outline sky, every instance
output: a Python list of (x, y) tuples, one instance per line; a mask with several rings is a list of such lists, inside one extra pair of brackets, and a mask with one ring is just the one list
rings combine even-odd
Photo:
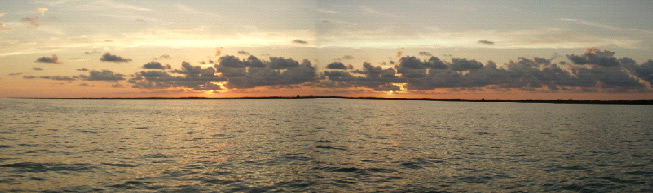
[(653, 99), (653, 24), (650, 19), (653, 2), (644, 1), (376, 1), (303, 0), (299, 1), (183, 1), (55, 0), (2, 0), (0, 7), (0, 97), (235, 97), (284, 96), (308, 95), (364, 97), (496, 99)]

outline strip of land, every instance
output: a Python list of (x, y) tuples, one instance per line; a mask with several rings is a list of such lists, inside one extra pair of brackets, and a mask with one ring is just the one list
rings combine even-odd
[(116, 99), (116, 100), (161, 99), (212, 99), (219, 100), (242, 99), (312, 99), (325, 98), (348, 99), (377, 100), (411, 100), (434, 101), (466, 102), (505, 102), (528, 103), (543, 103), (566, 104), (610, 104), (633, 105), (653, 105), (653, 100), (571, 100), (573, 99), (565, 100), (539, 100), (535, 99), (533, 100), (529, 99), (523, 100), (511, 100), (483, 99), (479, 100), (471, 99), (445, 99), (423, 98), (392, 98), (370, 97), (354, 97), (332, 96), (295, 96), (291, 97), (285, 96), (270, 96), (266, 97), (246, 97), (224, 98), (189, 97), (148, 97), (126, 98), (25, 98), (28, 99), (96, 99), (111, 100)]

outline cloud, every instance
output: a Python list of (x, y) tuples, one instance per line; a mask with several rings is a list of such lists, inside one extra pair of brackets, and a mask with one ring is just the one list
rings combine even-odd
[(329, 64), (325, 67), (328, 69), (351, 69), (354, 67), (351, 65), (344, 65), (343, 63), (339, 62), (334, 62)]
[(615, 66), (619, 65), (619, 61), (612, 56), (616, 53), (608, 51), (602, 51), (594, 47), (586, 48), (584, 55), (574, 55), (576, 54), (567, 55), (567, 58), (571, 60), (575, 64), (583, 65), (584, 64), (604, 66)]
[(475, 60), (469, 60), (462, 58), (453, 58), (452, 60), (451, 69), (455, 71), (464, 71), (471, 70), (480, 69), (483, 67), (482, 63), (479, 62)]
[(561, 90), (576, 92), (621, 92), (651, 90), (639, 80), (653, 82), (653, 60), (640, 65), (630, 58), (617, 59), (613, 57), (614, 53), (590, 48), (582, 55), (574, 55), (592, 61), (591, 57), (600, 57), (595, 61), (617, 61), (608, 65), (599, 63), (584, 65), (567, 65), (563, 68), (547, 59), (538, 57), (530, 58), (519, 58), (506, 64), (504, 68), (497, 68), (497, 64), (490, 60), (484, 65), (478, 61), (462, 58), (453, 58), (450, 63), (432, 56), (428, 61), (409, 56), (400, 58), (395, 71), (391, 68), (385, 69), (365, 63), (362, 70), (353, 70), (353, 74), (361, 74), (365, 77), (356, 76), (347, 71), (336, 71), (328, 70), (321, 73), (325, 78), (320, 81), (319, 86), (329, 88), (343, 88), (364, 87), (376, 90), (396, 90), (395, 84), (404, 84), (404, 88), (409, 91), (430, 90), (440, 88), (471, 89), (514, 89), (531, 91), (538, 90), (544, 90), (550, 92), (557, 92)]
[(398, 73), (399, 73), (404, 77), (415, 78), (422, 77), (426, 76), (427, 69), (445, 69), (449, 67), (444, 63), (437, 57), (432, 57), (427, 60), (423, 61), (416, 57), (408, 56), (407, 57), (403, 57), (399, 59), (399, 63), (396, 67)]
[(653, 62), (652, 60), (648, 60), (647, 62), (641, 65), (637, 66), (635, 66), (634, 71), (636, 75), (637, 75), (644, 80), (648, 81), (651, 84), (653, 84)]
[(34, 62), (45, 63), (60, 64), (61, 62), (57, 56), (53, 54), (51, 57), (41, 57), (39, 58)]
[(176, 69), (171, 73), (180, 74), (182, 76), (174, 76), (164, 71), (141, 71), (136, 73), (133, 78), (129, 79), (128, 83), (132, 83), (134, 88), (153, 89), (178, 88), (179, 87), (186, 88), (190, 88), (194, 90), (221, 90), (222, 88), (218, 85), (212, 82), (218, 82), (225, 81), (227, 78), (216, 76), (214, 68), (210, 67), (204, 69), (199, 66), (194, 66), (187, 62), (182, 62), (182, 69)]
[(50, 9), (47, 8), (37, 8), (37, 12), (41, 13), (41, 15), (44, 15), (45, 13), (46, 12)]
[(39, 19), (38, 17), (24, 17), (26, 18), (22, 18), (21, 21), (27, 22), (31, 25), (35, 27), (36, 27), (40, 26)]
[(287, 69), (299, 66), (299, 63), (296, 61), (290, 58), (286, 59), (282, 57), (270, 57), (270, 68), (275, 69)]
[(31, 69), (35, 70), (33, 71), (43, 71), (43, 68), (35, 67)]
[(323, 9), (317, 9), (318, 12), (328, 14), (338, 14), (339, 12), (331, 10)]
[(399, 87), (391, 84), (397, 82), (402, 82), (401, 78), (396, 76), (396, 71), (392, 68), (383, 69), (379, 66), (374, 66), (366, 62), (363, 66), (363, 70), (356, 70), (352, 73), (364, 75), (363, 77), (353, 75), (349, 72), (345, 71), (327, 71), (323, 72), (323, 75), (328, 78), (327, 81), (323, 81), (317, 86), (331, 88), (364, 87), (379, 91), (399, 90)]
[(148, 12), (152, 11), (151, 9), (143, 7), (139, 7), (134, 5), (118, 2), (111, 0), (104, 0), (102, 1), (97, 1), (80, 6), (80, 8), (82, 8), (88, 10), (105, 10), (112, 9), (110, 10), (114, 12), (125, 13), (132, 13), (132, 15), (134, 11), (144, 12)]
[(171, 58), (169, 54), (165, 54), (161, 55), (158, 59), (170, 59)]
[(298, 44), (307, 44), (308, 42), (304, 40), (295, 39), (297, 40), (293, 40), (292, 42)]
[(89, 69), (85, 68), (80, 68), (82, 69), (77, 69), (77, 71), (89, 71)]
[(237, 52), (238, 54), (245, 55), (250, 55), (250, 53), (246, 51), (242, 50), (241, 50)]
[(47, 79), (59, 81), (72, 81), (77, 80), (78, 77), (76, 76), (23, 76), (24, 79), (32, 79), (36, 78)]
[(489, 45), (494, 45), (495, 43), (491, 41), (487, 40), (478, 40), (479, 45), (480, 44)]
[(98, 54), (102, 53), (96, 50), (94, 50), (91, 52), (87, 51), (83, 53), (88, 54)]
[(422, 51), (423, 52), (419, 52), (419, 55), (424, 56), (433, 56), (430, 52), (426, 52)]
[(143, 65), (144, 70), (145, 69), (169, 69), (172, 67), (169, 64), (165, 65), (165, 66), (158, 62), (153, 61), (151, 62)]
[[(484, 64), (476, 60), (463, 58), (453, 58), (445, 60), (432, 56), (427, 59), (422, 59), (412, 56), (401, 56), (393, 67), (376, 66), (364, 61), (362, 68), (355, 69), (340, 62), (334, 62), (327, 65), (324, 71), (318, 73), (309, 60), (298, 61), (291, 58), (273, 57), (263, 60), (251, 55), (243, 59), (231, 55), (221, 56), (213, 67), (196, 66), (186, 62), (182, 62), (181, 68), (168, 71), (160, 70), (139, 71), (132, 75), (127, 82), (131, 87), (145, 89), (220, 90), (225, 88), (234, 89), (243, 89), (261, 87), (283, 87), (314, 86), (324, 88), (336, 88), (348, 90), (365, 89), (378, 91), (403, 90), (410, 92), (443, 88), (459, 89), (520, 90), (538, 92), (542, 91), (551, 92), (650, 92), (651, 88), (646, 82), (653, 83), (653, 61), (639, 64), (630, 58), (614, 58), (615, 52), (588, 47), (583, 54), (571, 54), (566, 57), (573, 63), (555, 63), (550, 59), (539, 57), (526, 58), (522, 57), (510, 61), (500, 67), (493, 61), (488, 61)], [(107, 70), (99, 71), (91, 70), (88, 75), (72, 76), (22, 76), (27, 79), (36, 78), (64, 81), (80, 80), (117, 82), (127, 78), (123, 75)], [(151, 62), (142, 66), (146, 69), (170, 69), (158, 62)], [(77, 71), (89, 71), (83, 67)], [(12, 76), (22, 75), (13, 72)]]
[(23, 74), (22, 72), (17, 72), (19, 73), (13, 73), (7, 74), (10, 76), (17, 76)]
[(612, 30), (626, 32), (630, 31), (641, 32), (649, 33), (649, 34), (653, 33), (653, 31), (647, 30), (638, 29), (630, 28), (622, 28), (614, 26), (606, 25), (588, 21), (580, 19), (564, 18), (560, 18), (561, 21), (570, 22), (583, 25), (595, 27)]
[(229, 88), (252, 88), (262, 86), (285, 86), (296, 85), (316, 81), (315, 69), (308, 60), (304, 60), (300, 63), (290, 58), (276, 57), (270, 57), (270, 61), (262, 61), (252, 55), (245, 61), (239, 59), (233, 56), (226, 56), (219, 59), (219, 63), (215, 65), (217, 71), (221, 73), (223, 77), (227, 78), (228, 83), (225, 85)]
[(340, 59), (347, 60), (351, 60), (355, 58), (351, 55), (346, 55), (344, 56)]
[(128, 62), (132, 60), (128, 58), (123, 58), (119, 56), (110, 54), (111, 53), (105, 53), (100, 59), (100, 61), (111, 62), (117, 62), (115, 63), (124, 62)]
[(408, 56), (407, 57), (403, 57), (399, 59), (399, 64), (396, 68), (409, 69), (445, 69), (449, 67), (437, 57), (431, 57), (427, 60), (423, 61), (416, 57)]
[(399, 58), (403, 56), (404, 48), (399, 48), (397, 51), (396, 57)]
[(113, 82), (122, 80), (126, 80), (124, 79), (122, 74), (118, 74), (108, 70), (104, 70), (100, 71), (91, 70), (89, 73), (89, 76), (82, 75), (80, 76), (83, 80), (90, 81), (106, 81)]
[(0, 12), (0, 17), (2, 17), (6, 15), (6, 13)]

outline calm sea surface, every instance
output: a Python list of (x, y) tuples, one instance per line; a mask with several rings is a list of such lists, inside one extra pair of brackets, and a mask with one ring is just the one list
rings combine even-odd
[(378, 191), (401, 192), (407, 191), (484, 192), (542, 191), (561, 192), (653, 192), (653, 106), (562, 104), (498, 103), (330, 99), (262, 100), (70, 100), (0, 99), (0, 192), (17, 191), (64, 191), (211, 192), (313, 191), (322, 192)]

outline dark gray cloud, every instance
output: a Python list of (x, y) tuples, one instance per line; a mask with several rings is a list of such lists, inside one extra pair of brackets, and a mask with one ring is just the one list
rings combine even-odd
[(194, 66), (189, 63), (183, 60), (182, 64), (182, 68), (183, 69), (171, 71), (174, 73), (181, 74), (185, 75), (189, 77), (201, 77), (199, 76), (206, 77), (210, 77), (214, 76), (215, 69), (211, 67), (205, 68), (207, 69), (202, 69), (201, 66)]
[(26, 22), (35, 27), (39, 27), (40, 25), (39, 21), (39, 17), (25, 17), (20, 20)]
[(340, 62), (334, 62), (329, 64), (325, 67), (328, 69), (351, 69), (354, 67), (351, 65), (346, 65)]
[(77, 69), (77, 71), (89, 71), (89, 69), (85, 68), (80, 68), (82, 69)]
[(262, 61), (252, 55), (245, 61), (239, 59), (233, 56), (226, 56), (219, 59), (219, 63), (215, 65), (216, 69), (228, 80), (227, 87), (232, 88), (251, 88), (261, 86), (288, 86), (312, 82), (316, 80), (315, 69), (308, 60), (301, 61), (301, 63), (289, 58), (275, 57), (270, 57), (270, 61)]
[[(244, 59), (229, 55), (223, 56), (211, 67), (194, 66), (187, 62), (182, 62), (181, 68), (168, 71), (160, 70), (140, 71), (131, 76), (127, 82), (131, 87), (147, 89), (161, 89), (166, 88), (202, 90), (218, 90), (223, 89), (217, 82), (223, 82), (225, 88), (240, 89), (268, 86), (272, 88), (285, 88), (306, 85), (328, 88), (369, 89), (384, 91), (400, 89), (399, 84), (410, 91), (430, 90), (441, 88), (468, 89), (536, 90), (554, 92), (560, 91), (591, 92), (651, 92), (650, 87), (642, 81), (653, 83), (653, 60), (640, 64), (630, 58), (615, 58), (613, 52), (589, 48), (582, 54), (566, 56), (574, 64), (554, 63), (550, 59), (538, 57), (529, 58), (521, 57), (498, 67), (492, 60), (484, 64), (476, 60), (463, 58), (452, 58), (449, 62), (432, 56), (426, 60), (410, 56), (400, 57), (393, 67), (374, 66), (366, 61), (360, 69), (352, 69), (351, 65), (335, 62), (327, 65), (325, 71), (317, 73), (309, 60), (298, 61), (291, 58), (271, 57), (265, 61), (251, 55)], [(125, 80), (125, 76), (106, 70), (100, 71), (90, 70), (89, 75), (71, 76), (22, 76), (26, 79), (36, 78), (63, 81), (85, 80), (90, 81), (106, 81), (123, 86), (118, 81)], [(157, 62), (151, 62), (142, 66), (146, 69), (162, 69), (169, 68)], [(77, 71), (89, 71), (85, 67)], [(13, 77), (22, 73), (11, 73)]]
[(647, 62), (641, 65), (635, 67), (634, 70), (635, 74), (644, 80), (648, 81), (649, 83), (653, 84), (653, 62), (652, 60), (648, 60)]
[(392, 84), (393, 83), (397, 83), (402, 81), (402, 78), (398, 77), (394, 68), (390, 68), (384, 69), (379, 66), (374, 66), (366, 62), (363, 66), (363, 70), (356, 70), (352, 72), (355, 74), (360, 74), (365, 76), (353, 76), (350, 72), (344, 71), (326, 71), (321, 74), (329, 80), (321, 82), (318, 86), (321, 87), (339, 88), (354, 87), (364, 87), (380, 91), (395, 90), (399, 90), (399, 87)]
[(39, 78), (48, 79), (62, 81), (72, 81), (77, 80), (78, 77), (76, 76), (42, 76)]
[(250, 55), (250, 53), (246, 51), (242, 50), (241, 50), (237, 52), (238, 54), (245, 55)]
[(159, 57), (157, 58), (160, 59), (170, 59), (171, 58), (169, 54), (164, 54)]
[[(595, 61), (618, 61), (614, 64), (597, 64), (593, 66), (565, 65), (564, 69), (558, 65), (564, 65), (552, 63), (550, 59), (535, 57), (531, 59), (527, 58), (520, 58), (516, 61), (511, 61), (502, 68), (497, 68), (497, 64), (490, 60), (484, 65), (478, 61), (462, 58), (453, 58), (450, 62), (442, 61), (434, 57), (428, 60), (421, 60), (415, 57), (401, 57), (396, 67), (396, 75), (393, 68), (384, 69), (366, 63), (362, 70), (355, 70), (351, 73), (346, 71), (326, 71), (322, 73), (324, 80), (320, 82), (319, 86), (336, 88), (351, 87), (365, 87), (377, 90), (390, 90), (395, 85), (392, 83), (405, 83), (404, 89), (413, 90), (430, 90), (438, 88), (453, 88), (468, 89), (481, 88), (498, 89), (547, 90), (555, 92), (559, 90), (572, 90), (580, 92), (599, 91), (635, 91), (650, 90), (637, 79), (653, 82), (653, 60), (640, 65), (630, 58), (615, 59), (612, 52), (593, 50), (579, 56), (587, 58), (593, 54), (603, 58)], [(361, 74), (366, 76), (357, 76), (353, 74)]]
[(24, 79), (32, 79), (36, 78), (47, 79), (59, 81), (73, 81), (78, 79), (80, 77), (76, 76), (23, 76)]
[(299, 66), (299, 63), (296, 61), (292, 59), (286, 59), (282, 57), (270, 57), (270, 68), (275, 69), (286, 69), (293, 68)]
[(455, 71), (465, 71), (479, 69), (483, 67), (482, 63), (479, 62), (475, 60), (469, 60), (462, 58), (453, 58), (452, 60), (451, 69)]
[(449, 67), (437, 57), (431, 57), (427, 60), (423, 61), (416, 57), (408, 56), (407, 57), (403, 57), (399, 59), (399, 65), (397, 65), (398, 70), (399, 69), (445, 69)]
[(256, 57), (252, 56), (249, 56), (247, 60), (246, 62), (245, 60), (245, 65), (249, 67), (262, 68), (267, 66), (264, 62), (260, 60)]
[(22, 72), (18, 72), (16, 73), (10, 73), (7, 75), (12, 76), (17, 76), (23, 74)]
[(31, 69), (35, 70), (33, 71), (43, 71), (43, 68), (35, 67)]
[(124, 58), (116, 55), (113, 55), (109, 53), (105, 53), (100, 59), (100, 61), (111, 62), (117, 62), (115, 63), (122, 62), (128, 62), (132, 60), (128, 58)]
[(150, 62), (146, 64), (144, 64), (142, 68), (147, 69), (169, 69), (172, 67), (169, 64), (165, 65), (165, 66), (158, 62), (157, 62), (154, 61)]
[(423, 52), (419, 52), (419, 55), (424, 56), (433, 56), (430, 52), (426, 52), (422, 51)]
[(41, 57), (39, 58), (34, 62), (45, 63), (60, 64), (61, 62), (57, 56), (53, 54), (51, 57)]
[(487, 40), (478, 40), (479, 45), (480, 44), (489, 45), (494, 45), (495, 43), (491, 41)]
[(296, 39), (298, 40), (294, 40), (291, 42), (298, 44), (307, 44), (308, 42), (304, 40), (302, 40)]
[(584, 64), (604, 66), (619, 66), (619, 61), (612, 55), (616, 54), (614, 52), (606, 51), (602, 51), (595, 48), (587, 48), (584, 54), (580, 55), (571, 54), (566, 57), (575, 64), (584, 65)]
[(83, 75), (79, 76), (84, 80), (89, 81), (106, 81), (113, 82), (122, 80), (126, 80), (124, 79), (122, 74), (118, 74), (108, 70), (104, 70), (100, 71), (91, 70), (89, 73), (89, 76)]
[(211, 82), (218, 82), (225, 81), (227, 78), (216, 76), (214, 68), (210, 67), (204, 69), (199, 66), (194, 66), (189, 63), (184, 61), (181, 69), (177, 69), (171, 72), (182, 76), (174, 76), (164, 71), (145, 71), (137, 72), (128, 82), (133, 84), (134, 88), (154, 89), (173, 88), (177, 87), (188, 88), (195, 90), (220, 90), (223, 88)]

